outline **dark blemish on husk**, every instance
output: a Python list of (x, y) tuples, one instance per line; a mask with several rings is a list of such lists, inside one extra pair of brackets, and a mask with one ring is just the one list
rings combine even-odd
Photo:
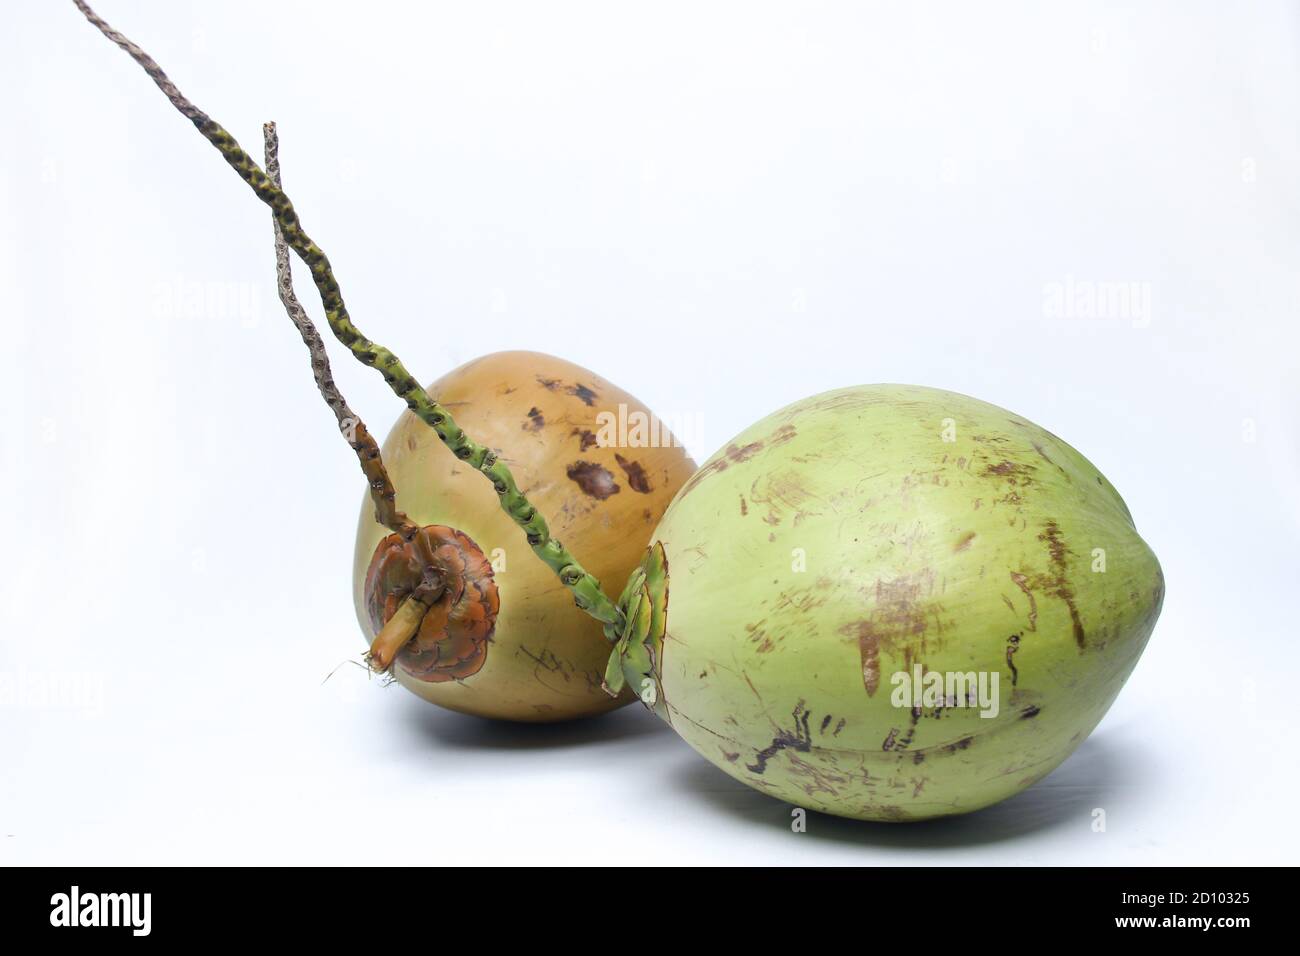
[(864, 686), (869, 696), (873, 696), (879, 686), (881, 673), (880, 658), (881, 650), (903, 655), (909, 668), (915, 654), (926, 650), (926, 637), (929, 625), (928, 616), (936, 610), (923, 596), (923, 587), (927, 584), (933, 587), (933, 579), (921, 574), (899, 578), (893, 581), (877, 581), (875, 587), (875, 607), (870, 618), (848, 624), (840, 628), (840, 633), (858, 638)]
[(832, 715), (828, 714), (823, 719), (820, 726), (820, 733), (824, 734), (826, 731), (832, 719)]
[(788, 424), (782, 426), (773, 433), (768, 440), (769, 444), (774, 447), (781, 445), (791, 440), (797, 436), (797, 432), (794, 426)]
[[(543, 649), (540, 654), (535, 654), (525, 646), (521, 644), (520, 651), (544, 670), (552, 672), (557, 672), (561, 670), (562, 664), (559, 658), (551, 651)], [(563, 678), (567, 681), (568, 677), (566, 673)]]
[(1068, 470), (1048, 456), (1046, 452), (1039, 443), (1033, 441), (1032, 446), (1037, 454), (1045, 461), (1052, 465), (1058, 470), (1068, 483), (1073, 484), (1073, 480)]
[[(679, 491), (679, 497), (684, 497), (709, 476), (724, 471), (733, 464), (742, 464), (764, 449), (766, 442), (758, 441), (743, 446), (729, 445), (720, 457), (697, 470)], [(781, 445), (795, 437), (797, 433), (793, 426), (787, 425), (776, 430), (766, 444), (773, 446)]]
[(523, 430), (537, 431), (544, 427), (545, 421), (543, 414), (538, 408), (534, 406), (527, 413), (528, 419), (523, 426)]
[(1067, 577), (1067, 556), (1070, 552), (1064, 543), (1059, 525), (1054, 521), (1049, 521), (1046, 525), (1043, 533), (1038, 536), (1038, 540), (1047, 542), (1053, 573), (1048, 591), (1065, 602), (1071, 618), (1073, 635), (1077, 646), (1081, 649), (1085, 647), (1086, 637), (1073, 590), (1070, 586)]
[(1031, 466), (1012, 462), (1006, 459), (994, 465), (990, 465), (986, 467), (983, 474), (987, 477), (1001, 477), (1009, 479), (1013, 483), (1025, 483), (1029, 481), (1035, 469)]
[(789, 749), (800, 752), (807, 752), (811, 750), (811, 734), (808, 726), (810, 713), (805, 706), (801, 699), (793, 710), (794, 731), (780, 730), (769, 746), (757, 752), (755, 762), (747, 765), (747, 769), (756, 774), (763, 773), (769, 760), (783, 750)]
[(908, 748), (915, 734), (919, 720), (922, 715), (922, 709), (918, 706), (912, 708), (910, 714), (910, 725), (902, 737), (895, 742), (894, 749), (902, 751)]
[(1013, 661), (1013, 657), (1019, 648), (1020, 634), (1013, 634), (1008, 639), (1008, 645), (1006, 651), (1006, 662), (1011, 672), (1012, 678), (1012, 686), (1015, 687), (1018, 679), (1018, 670)]
[(580, 383), (578, 383), (567, 389), (568, 393), (578, 398), (587, 406), (593, 406), (598, 394), (595, 391)]
[(967, 736), (956, 741), (941, 748), (944, 753), (954, 753), (968, 748), (973, 741), (973, 737)]
[(1037, 631), (1037, 606), (1032, 592), (1036, 589), (1050, 596), (1059, 598), (1065, 603), (1071, 619), (1072, 633), (1077, 646), (1082, 651), (1086, 645), (1086, 636), (1074, 593), (1067, 576), (1067, 556), (1072, 553), (1065, 544), (1059, 525), (1053, 520), (1047, 522), (1042, 533), (1036, 539), (1047, 544), (1050, 572), (1030, 575), (1018, 572), (1011, 572), (1012, 579), (1030, 600), (1029, 630)]
[(994, 500), (994, 505), (1003, 504), (1013, 507), (1018, 511), (1023, 499), (1017, 488), (1026, 488), (1036, 481), (1034, 474), (1037, 470), (1035, 466), (1013, 462), (1004, 459), (996, 464), (987, 466), (981, 475), (987, 478), (1004, 480), (1007, 488), (1003, 496)]
[(729, 467), (729, 461), (725, 458), (720, 458), (700, 468), (682, 487), (678, 495), (684, 497), (692, 491), (699, 483), (712, 474), (724, 471)]
[(1028, 630), (1037, 631), (1037, 609), (1036, 600), (1032, 592), (1027, 576), (1022, 573), (1012, 571), (1010, 575), (1011, 579), (1027, 597), (1029, 603)]
[(841, 731), (842, 731), (846, 724), (846, 718), (841, 718), (837, 723), (835, 728), (831, 736), (838, 736)]
[[(576, 383), (563, 389), (568, 393), (578, 398), (588, 406), (592, 406), (598, 395), (594, 390), (580, 383)], [(551, 379), (537, 374), (536, 380), (544, 388), (549, 391), (554, 392), (563, 387), (564, 383), (559, 379)]]
[(629, 486), (638, 493), (647, 494), (653, 490), (643, 466), (639, 462), (629, 461), (616, 453), (615, 458), (618, 465), (624, 472), (627, 478)]
[(758, 645), (756, 649), (756, 653), (767, 653), (774, 649), (775, 646), (772, 640), (766, 633), (763, 627), (765, 620), (754, 624), (749, 624), (745, 625), (749, 642)]
[(895, 745), (899, 731), (899, 728), (892, 728), (882, 744), (882, 751), (891, 751)]
[(574, 429), (570, 434), (574, 436), (578, 436), (580, 441), (580, 451), (584, 452), (590, 448), (598, 444), (598, 439), (596, 435), (589, 430), (583, 429)]
[(840, 629), (840, 633), (855, 635), (858, 641), (860, 653), (863, 683), (869, 697), (874, 695), (879, 686), (880, 676), (879, 654), (880, 636), (874, 629), (871, 621), (861, 621), (846, 625)]
[(585, 494), (598, 500), (604, 500), (620, 491), (620, 486), (615, 482), (612, 474), (599, 464), (583, 461), (579, 461), (567, 466), (566, 475), (577, 484)]
[(807, 519), (821, 513), (807, 507), (809, 501), (818, 497), (809, 491), (798, 471), (780, 471), (763, 474), (751, 484), (749, 502), (757, 506), (765, 504), (767, 511), (762, 520), (772, 526), (776, 526), (793, 513), (793, 524), (797, 527)]
[(740, 497), (740, 514), (745, 517), (748, 513), (748, 507), (745, 499), (742, 494)]
[(1040, 712), (1040, 708), (1034, 705), (1031, 705), (1021, 712), (1020, 719), (1030, 719), (1036, 717)]
[(740, 755), (738, 752), (735, 753), (727, 751), (723, 748), (719, 748), (722, 754), (727, 761), (733, 763), (737, 761)]
[(1003, 603), (1007, 606), (1010, 611), (1015, 612), (1014, 606), (1010, 599), (1004, 594), (1000, 595), (1001, 596)]
[(924, 761), (925, 757), (925, 753), (919, 750), (914, 753), (913, 757), (913, 761), (914, 765), (919, 765)]
[(956, 544), (953, 549), (954, 553), (959, 553), (968, 549), (976, 536), (976, 532), (970, 531), (963, 535)]

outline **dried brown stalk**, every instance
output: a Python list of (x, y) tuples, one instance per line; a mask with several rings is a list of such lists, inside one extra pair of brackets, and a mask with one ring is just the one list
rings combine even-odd
[[(366, 478), (378, 521), (409, 542), (420, 530), (395, 504), (396, 491), (384, 466), (379, 446), (361, 419), (349, 406), (333, 379), (330, 362), (323, 339), (296, 295), (293, 286), (289, 249), (278, 221), (273, 217), (278, 295), (289, 317), (299, 332), (310, 354), (314, 379), (323, 399), (334, 414), (341, 433), (355, 452)], [(273, 122), (263, 125), (267, 177), (277, 186), (281, 185), (277, 130)]]
[(532, 551), (555, 572), (572, 594), (578, 607), (606, 625), (605, 635), (614, 641), (625, 623), (621, 610), (603, 593), (600, 584), (550, 532), (548, 525), (519, 488), (510, 470), (496, 452), (474, 441), (456, 424), (450, 413), (430, 396), (392, 351), (366, 337), (353, 323), (326, 255), (306, 233), (290, 198), (266, 175), (229, 132), (185, 98), (150, 56), (97, 15), (84, 0), (72, 0), (88, 21), (109, 39), (130, 55), (144, 70), (174, 105), (221, 154), (227, 163), (272, 210), (290, 248), (304, 261), (318, 290), (331, 331), (358, 360), (379, 370), (392, 391), (423, 421), (430, 426), (453, 453), (491, 481), (502, 508), (523, 531)]

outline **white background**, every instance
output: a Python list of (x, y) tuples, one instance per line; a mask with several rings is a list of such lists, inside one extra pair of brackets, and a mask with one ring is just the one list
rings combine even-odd
[[(137, 68), (65, 3), (10, 2), (0, 36), (0, 409), (0, 863), (428, 862), (1258, 863), (1295, 859), (1297, 547), (1300, 543), (1300, 7), (1293, 3), (610, 4), (101, 1), (99, 12), (152, 53), (189, 96), (260, 156), (260, 122), (279, 121), (286, 183), (313, 235), (331, 255), (357, 323), (428, 381), (479, 353), (522, 347), (558, 353), (618, 382), (661, 413), (702, 416), (697, 460), (775, 407), (830, 387), (882, 380), (943, 386), (1012, 408), (1072, 442), (1120, 488), (1168, 577), (1166, 609), (1139, 668), (1100, 728), (1065, 765), (1027, 793), (978, 815), (930, 824), (886, 827), (812, 816), (807, 834), (791, 834), (789, 808), (729, 780), (639, 708), (568, 727), (511, 727), (439, 711), (346, 665), (362, 651), (348, 586), (360, 476), (310, 382), (303, 348), (275, 301), (268, 212)], [(1134, 282), (1151, 300), (1145, 316), (1054, 315), (1049, 296), (1066, 284)], [(382, 433), (399, 410), (377, 375), (336, 353), (335, 371), (353, 403)], [(1092, 832), (1094, 807), (1107, 810), (1107, 832)]]

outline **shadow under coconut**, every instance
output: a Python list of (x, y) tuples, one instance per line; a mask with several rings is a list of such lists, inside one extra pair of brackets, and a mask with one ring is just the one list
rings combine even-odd
[[(799, 834), (813, 839), (889, 848), (955, 848), (987, 845), (1058, 827), (1069, 827), (1088, 832), (1094, 808), (1112, 809), (1125, 800), (1124, 792), (1147, 784), (1153, 766), (1144, 751), (1132, 741), (1113, 734), (1093, 734), (1064, 763), (1036, 785), (1007, 800), (973, 813), (912, 823), (880, 823), (852, 820), (809, 810), (806, 833)], [(774, 799), (740, 783), (700, 757), (684, 764), (675, 772), (675, 781), (681, 788), (705, 799), (718, 809), (760, 825), (790, 830), (793, 804)]]
[(551, 723), (525, 723), (479, 717), (458, 713), (412, 698), (404, 709), (405, 718), (422, 736), (441, 747), (479, 751), (490, 750), (564, 749), (642, 739), (658, 735), (674, 736), (669, 728), (639, 706), (629, 705), (602, 715)]

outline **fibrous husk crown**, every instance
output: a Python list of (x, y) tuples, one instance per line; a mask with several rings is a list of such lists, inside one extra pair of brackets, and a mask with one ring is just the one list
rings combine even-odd
[(624, 627), (610, 656), (603, 684), (608, 693), (616, 695), (628, 684), (647, 707), (667, 720), (667, 709), (663, 698), (660, 674), (666, 625), (668, 594), (668, 569), (663, 544), (657, 541), (648, 550), (639, 567), (633, 572), (619, 600), (619, 606), (625, 621)]

